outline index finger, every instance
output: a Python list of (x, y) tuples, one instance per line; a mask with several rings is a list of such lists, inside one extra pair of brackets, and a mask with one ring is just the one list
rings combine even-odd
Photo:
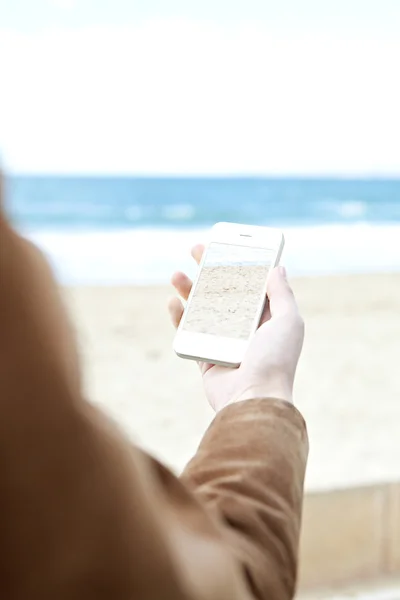
[(191, 251), (192, 256), (195, 260), (198, 265), (200, 262), (205, 248), (203, 244), (198, 244), (194, 246)]

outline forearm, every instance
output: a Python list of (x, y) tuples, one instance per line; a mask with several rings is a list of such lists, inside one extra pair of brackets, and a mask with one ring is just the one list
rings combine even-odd
[(253, 400), (232, 405), (221, 411), (205, 436), (196, 455), (183, 473), (182, 478), (203, 504), (216, 511), (225, 524), (227, 542), (243, 566), (250, 586), (256, 598), (289, 598), (293, 596), (295, 587), (305, 468), (308, 450), (307, 435), (303, 419), (293, 406), (278, 400)]

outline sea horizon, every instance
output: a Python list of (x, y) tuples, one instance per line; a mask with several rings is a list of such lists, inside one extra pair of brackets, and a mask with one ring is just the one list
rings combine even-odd
[(152, 284), (169, 282), (170, 275), (175, 269), (194, 270), (188, 251), (193, 243), (206, 240), (209, 228), (217, 221), (225, 221), (274, 226), (282, 229), (287, 239), (283, 260), (292, 275), (313, 275), (347, 273), (400, 271), (400, 178), (359, 178), (255, 176), (211, 176), (207, 177), (80, 175), (37, 175), (12, 175), (8, 179), (10, 213), (18, 228), (37, 243), (47, 253), (63, 283), (85, 285)]

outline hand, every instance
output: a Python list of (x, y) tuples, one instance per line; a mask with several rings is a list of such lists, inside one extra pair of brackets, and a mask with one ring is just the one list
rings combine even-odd
[[(304, 323), (299, 313), (295, 298), (286, 278), (286, 273), (283, 267), (277, 267), (270, 275), (267, 292), (268, 301), (261, 319), (259, 328), (251, 341), (240, 368), (230, 368), (204, 363), (199, 363), (203, 378), (206, 395), (211, 406), (217, 411), (234, 402), (258, 398), (273, 398), (291, 402), (295, 374), (304, 339)], [(172, 283), (181, 297), (187, 300), (193, 283), (184, 273), (178, 272), (172, 276)], [(181, 300), (175, 297), (169, 302), (169, 310), (174, 327), (178, 326), (183, 314), (183, 306)], [(204, 248), (200, 244), (192, 249), (192, 255), (199, 264)]]

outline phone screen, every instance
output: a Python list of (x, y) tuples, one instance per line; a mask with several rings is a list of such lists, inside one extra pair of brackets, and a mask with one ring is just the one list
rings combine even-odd
[(183, 326), (186, 331), (247, 340), (251, 334), (263, 294), (267, 276), (276, 255), (276, 251), (269, 249), (234, 245), (222, 243), (211, 243), (208, 248), (204, 263), (187, 312)]

